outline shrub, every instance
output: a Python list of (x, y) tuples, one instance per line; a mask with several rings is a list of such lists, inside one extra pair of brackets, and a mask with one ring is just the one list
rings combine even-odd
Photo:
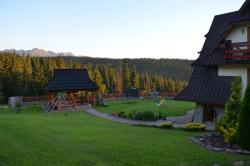
[(159, 112), (159, 119), (166, 119), (166, 117), (167, 117), (165, 112)]
[(240, 112), (239, 119), (238, 127), (237, 128), (237, 140), (240, 147), (244, 149), (250, 150), (250, 119), (249, 121), (250, 113), (250, 84), (249, 84), (246, 90), (245, 95), (243, 100), (243, 104), (242, 108)]
[(148, 121), (152, 121), (157, 120), (159, 116), (156, 115), (158, 114), (152, 111), (147, 111), (143, 113), (143, 120)]
[(220, 130), (224, 137), (225, 142), (229, 144), (233, 144), (236, 143), (236, 128), (228, 128), (226, 129), (222, 127), (221, 126)]
[(168, 129), (173, 128), (173, 123), (171, 122), (167, 122), (160, 124), (160, 126), (159, 127), (164, 129)]
[(137, 120), (143, 120), (143, 112), (136, 112), (134, 116), (134, 119)]
[(135, 112), (129, 112), (127, 116), (129, 119), (134, 119)]
[(127, 118), (127, 116), (125, 112), (121, 111), (118, 113), (118, 117), (125, 118)]
[(204, 131), (206, 129), (206, 125), (201, 123), (186, 123), (184, 127), (186, 129), (184, 130), (193, 131)]
[(215, 122), (216, 130), (222, 134), (226, 143), (231, 144), (236, 143), (236, 128), (238, 121), (239, 114), (241, 107), (242, 103), (241, 86), (241, 82), (240, 78), (235, 78), (231, 85), (231, 90), (232, 92), (230, 97), (225, 107), (225, 114), (217, 118), (217, 119)]
[(217, 118), (215, 121), (215, 130), (219, 132), (221, 134), (223, 134), (220, 128), (226, 124), (225, 120), (224, 115), (222, 115), (218, 117)]
[(154, 121), (158, 119), (159, 119), (159, 117), (157, 113), (152, 111), (147, 111), (143, 112), (136, 112), (134, 116), (134, 119), (137, 120), (150, 121)]

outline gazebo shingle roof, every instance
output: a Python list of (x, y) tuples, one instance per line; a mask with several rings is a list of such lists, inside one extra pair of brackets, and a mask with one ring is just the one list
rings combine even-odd
[(47, 91), (59, 91), (78, 90), (96, 90), (99, 88), (89, 77), (88, 73), (86, 69), (55, 69), (54, 72), (54, 79), (51, 81), (49, 83), (45, 89)]

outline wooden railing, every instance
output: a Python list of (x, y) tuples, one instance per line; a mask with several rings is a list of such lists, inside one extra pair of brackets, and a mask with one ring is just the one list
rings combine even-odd
[(23, 102), (27, 103), (30, 102), (43, 102), (47, 100), (47, 96), (27, 96), (23, 97)]
[(248, 42), (244, 43), (234, 43), (229, 45), (226, 49), (225, 55), (226, 54), (225, 58), (228, 60), (250, 60), (250, 43)]

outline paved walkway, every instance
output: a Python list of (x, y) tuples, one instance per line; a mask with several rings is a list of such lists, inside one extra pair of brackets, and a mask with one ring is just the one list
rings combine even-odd
[[(180, 128), (184, 127), (185, 123), (188, 121), (192, 121), (192, 119), (194, 111), (192, 110), (187, 112), (187, 114), (183, 116), (172, 117), (168, 117), (167, 120), (149, 121), (141, 121), (128, 119), (117, 117), (111, 115), (106, 113), (102, 113), (98, 111), (97, 112), (94, 108), (87, 106), (85, 106), (81, 108), (83, 108), (85, 112), (94, 116), (102, 118), (108, 120), (120, 123), (132, 125), (137, 125), (142, 123), (146, 125), (147, 126), (160, 126), (162, 123), (167, 122), (171, 122), (175, 125), (172, 126), (175, 128)], [(214, 128), (212, 124), (209, 124), (208, 128), (207, 126), (207, 130), (214, 130)]]

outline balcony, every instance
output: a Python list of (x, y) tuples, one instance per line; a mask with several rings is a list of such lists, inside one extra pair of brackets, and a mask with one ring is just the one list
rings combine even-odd
[(227, 43), (225, 48), (226, 48), (225, 54), (225, 58), (228, 60), (250, 60), (250, 43), (248, 42), (244, 43)]

